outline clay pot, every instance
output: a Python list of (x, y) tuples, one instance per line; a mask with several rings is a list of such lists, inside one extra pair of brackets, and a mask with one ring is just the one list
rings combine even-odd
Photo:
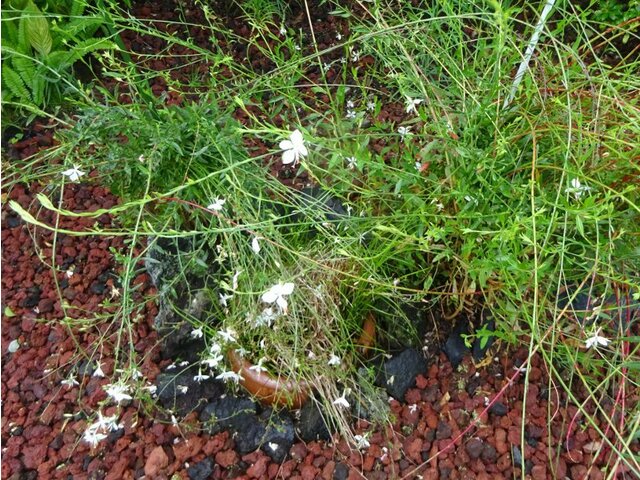
[[(260, 400), (263, 404), (296, 409), (301, 408), (308, 398), (311, 389), (309, 384), (304, 381), (295, 382), (291, 380), (285, 380), (257, 369), (251, 369), (252, 365), (249, 361), (240, 357), (232, 348), (227, 354), (232, 370), (242, 376), (240, 384), (251, 394)], [(356, 343), (359, 352), (363, 355), (367, 355), (375, 341), (375, 316), (370, 312), (365, 319), (362, 333)]]

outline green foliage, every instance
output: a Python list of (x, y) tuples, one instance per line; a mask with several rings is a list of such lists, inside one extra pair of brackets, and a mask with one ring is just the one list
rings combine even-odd
[(55, 2), (51, 7), (48, 3), (43, 11), (31, 0), (9, 2), (2, 11), (2, 81), (3, 87), (2, 102), (10, 106), (35, 112), (41, 109), (49, 109), (58, 105), (63, 101), (66, 95), (76, 95), (81, 91), (79, 83), (74, 79), (72, 68), (75, 63), (90, 53), (102, 50), (115, 48), (115, 44), (106, 38), (93, 38), (97, 31), (104, 22), (104, 18), (100, 14), (85, 15), (86, 3), (79, 1)]

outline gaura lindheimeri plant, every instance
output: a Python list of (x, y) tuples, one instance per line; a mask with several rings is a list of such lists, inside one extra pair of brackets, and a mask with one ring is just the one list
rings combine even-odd
[(280, 149), (283, 150), (282, 159), (283, 164), (287, 165), (290, 164), (294, 165), (298, 162), (300, 158), (307, 155), (308, 151), (305, 145), (302, 133), (297, 129), (292, 132), (288, 140), (281, 141), (279, 145)]
[(207, 209), (215, 211), (221, 211), (226, 201), (227, 200), (216, 197), (213, 202), (209, 205), (208, 204)]

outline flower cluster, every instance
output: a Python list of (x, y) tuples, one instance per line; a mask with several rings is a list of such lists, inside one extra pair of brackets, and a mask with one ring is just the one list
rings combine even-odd
[(108, 437), (108, 433), (123, 428), (123, 425), (117, 423), (117, 416), (113, 415), (105, 418), (100, 410), (98, 413), (98, 419), (92, 424), (88, 426), (83, 435), (83, 440), (91, 445), (91, 447), (96, 447), (98, 443)]

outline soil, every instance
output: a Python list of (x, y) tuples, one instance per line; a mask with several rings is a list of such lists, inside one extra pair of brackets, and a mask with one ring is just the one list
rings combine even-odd
[[(57, 235), (46, 229), (27, 225), (7, 207), (5, 200), (14, 200), (44, 223), (73, 232), (88, 231), (96, 219), (60, 217), (40, 207), (34, 195), (45, 190), (48, 196), (61, 195), (64, 209), (80, 212), (112, 207), (119, 200), (90, 176), (80, 184), (67, 184), (63, 192), (51, 192), (45, 183), (15, 184), (2, 199), (2, 479), (136, 479), (140, 478), (245, 479), (495, 479), (519, 477), (524, 466), (526, 478), (604, 479), (604, 468), (616, 464), (616, 455), (602, 440), (602, 433), (615, 444), (616, 439), (596, 406), (617, 424), (625, 420), (622, 405), (638, 402), (637, 392), (626, 392), (626, 397), (603, 398), (598, 407), (588, 400), (583, 407), (597, 418), (597, 425), (587, 424), (577, 405), (551, 381), (539, 354), (529, 358), (526, 349), (505, 352), (478, 367), (468, 355), (455, 370), (443, 352), (417, 379), (401, 401), (390, 400), (391, 415), (388, 423), (378, 427), (354, 418), (353, 430), (370, 444), (358, 449), (335, 435), (330, 441), (295, 442), (283, 463), (275, 462), (261, 450), (242, 455), (235, 450), (235, 441), (229, 433), (204, 434), (195, 414), (177, 424), (135, 400), (119, 407), (121, 427), (93, 449), (81, 438), (106, 395), (104, 388), (115, 369), (117, 327), (108, 320), (86, 322), (118, 309), (117, 255), (129, 248), (122, 237)], [(141, 373), (150, 385), (171, 360), (162, 360), (153, 321), (158, 309), (151, 299), (155, 291), (146, 272), (134, 279), (140, 309), (134, 330), (128, 334)], [(7, 152), (10, 161), (23, 161), (55, 141), (47, 124), (36, 122)], [(327, 5), (318, 7), (319, 22), (313, 24), (320, 50), (333, 44), (337, 33), (348, 34), (348, 23), (329, 14)], [(157, 21), (175, 18), (176, 4), (165, 1), (136, 4), (132, 15)], [(251, 67), (265, 71), (272, 66), (240, 41), (230, 47), (236, 60), (245, 62), (251, 52)], [(189, 75), (194, 68), (207, 72), (206, 64), (179, 68), (179, 51), (162, 62), (148, 66), (158, 71), (173, 68), (171, 75)], [(159, 75), (151, 87), (155, 96), (164, 94), (169, 104), (188, 100), (191, 92), (175, 92)], [(125, 45), (142, 54), (163, 49), (161, 39), (125, 36)], [(273, 174), (289, 185), (301, 188), (309, 179), (272, 161)], [(391, 123), (403, 120), (405, 106), (388, 102), (377, 118)], [(295, 4), (289, 26), (310, 33), (299, 5)], [(245, 23), (229, 17), (229, 27), (241, 37), (248, 35)], [(105, 228), (118, 220), (104, 214), (96, 220)], [(256, 141), (249, 146), (255, 154), (263, 154), (267, 147)], [(622, 462), (617, 468), (618, 478), (632, 478)], [(309, 103), (320, 109), (323, 101), (309, 94)], [(98, 359), (106, 377), (93, 376)], [(585, 391), (576, 391), (578, 403), (588, 398)], [(72, 376), (79, 384), (70, 386), (60, 383)], [(195, 8), (189, 20), (195, 25), (199, 20)], [(239, 121), (249, 121), (240, 109), (236, 114)], [(115, 414), (115, 406), (103, 409), (105, 415)], [(358, 62), (365, 69), (369, 60), (361, 57)], [(631, 446), (636, 453), (640, 451), (637, 441)], [(200, 33), (203, 46), (210, 41)]]

